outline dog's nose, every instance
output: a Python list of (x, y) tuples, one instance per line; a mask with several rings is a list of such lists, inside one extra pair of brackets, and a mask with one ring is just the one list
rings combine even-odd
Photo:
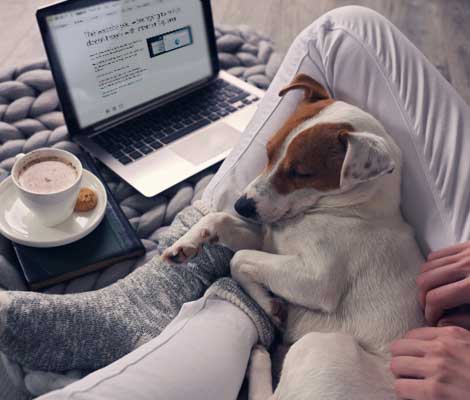
[(237, 213), (244, 217), (249, 218), (254, 218), (257, 216), (256, 205), (255, 201), (251, 198), (247, 198), (247, 197), (248, 196), (244, 195), (238, 199), (235, 204), (234, 207)]

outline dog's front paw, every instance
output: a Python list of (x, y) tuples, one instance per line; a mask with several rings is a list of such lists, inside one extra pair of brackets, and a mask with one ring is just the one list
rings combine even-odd
[(163, 252), (161, 257), (164, 261), (172, 263), (183, 263), (195, 256), (200, 252), (204, 243), (213, 243), (218, 241), (218, 236), (214, 231), (206, 227), (199, 228), (195, 226), (181, 238)]
[(190, 243), (179, 243), (177, 242), (171, 246), (164, 251), (161, 256), (162, 260), (166, 262), (177, 264), (183, 263), (187, 261), (191, 258), (195, 256), (199, 251), (199, 249)]

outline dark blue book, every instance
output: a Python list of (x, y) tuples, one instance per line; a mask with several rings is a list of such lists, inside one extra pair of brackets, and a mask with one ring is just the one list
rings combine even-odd
[(99, 172), (92, 158), (85, 153), (79, 156), (84, 168), (97, 176), (103, 183), (107, 191), (108, 202), (104, 218), (97, 228), (87, 236), (73, 243), (62, 246), (47, 248), (36, 248), (13, 243), (14, 248), (26, 281), (32, 290), (38, 290), (52, 285), (70, 280), (79, 276), (99, 270), (120, 261), (140, 256), (145, 253), (145, 249), (132, 227), (120, 208)]

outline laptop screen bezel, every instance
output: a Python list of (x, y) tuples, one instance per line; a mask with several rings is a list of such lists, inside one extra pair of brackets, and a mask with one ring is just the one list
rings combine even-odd
[(220, 69), (216, 46), (216, 42), (210, 0), (199, 0), (202, 4), (212, 70), (212, 74), (208, 77), (149, 101), (143, 103), (121, 113), (117, 114), (85, 127), (80, 127), (77, 117), (59, 60), (48, 26), (47, 18), (53, 15), (116, 0), (69, 0), (41, 8), (36, 11), (36, 17), (48, 59), (67, 127), (71, 136), (79, 134), (88, 135), (105, 130), (158, 107), (208, 84), (218, 76)]

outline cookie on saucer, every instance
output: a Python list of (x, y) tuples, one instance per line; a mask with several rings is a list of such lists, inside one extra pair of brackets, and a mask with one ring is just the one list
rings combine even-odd
[(88, 188), (81, 188), (75, 206), (74, 210), (78, 212), (86, 212), (91, 210), (95, 208), (97, 204), (98, 200), (97, 195), (92, 189)]

